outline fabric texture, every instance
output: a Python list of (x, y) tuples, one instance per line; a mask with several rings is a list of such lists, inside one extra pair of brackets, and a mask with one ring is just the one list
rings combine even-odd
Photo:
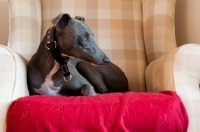
[[(8, 0), (10, 12), (10, 27), (9, 46), (11, 49), (3, 47), (0, 47), (0, 51), (3, 55), (0, 56), (0, 75), (0, 90), (1, 99), (0, 110), (2, 116), (0, 116), (1, 124), (5, 126), (5, 113), (7, 110), (8, 106), (13, 100), (25, 95), (28, 95), (27, 88), (25, 88), (26, 82), (24, 71), (25, 64), (21, 63), (17, 63), (17, 60), (23, 61), (13, 50), (20, 54), (27, 62), (35, 52), (46, 30), (51, 26), (52, 26), (50, 20), (62, 12), (69, 13), (72, 17), (79, 16), (85, 17), (86, 22), (95, 34), (95, 39), (100, 48), (107, 54), (109, 58), (123, 70), (128, 78), (130, 89), (134, 91), (148, 91), (155, 92), (163, 90), (169, 90), (176, 91), (177, 93), (183, 101), (187, 109), (190, 121), (188, 132), (198, 132), (200, 129), (199, 100), (200, 95), (198, 82), (199, 78), (199, 56), (200, 50), (198, 45), (194, 46), (188, 45), (175, 49), (174, 18), (175, 0), (116, 0), (112, 1), (102, 0), (94, 1), (96, 0), (59, 0), (55, 1), (51, 0)], [(57, 106), (58, 100), (52, 104)], [(20, 84), (16, 86), (17, 82), (24, 82)], [(50, 97), (53, 99), (62, 97)], [(115, 117), (122, 113), (118, 112)], [(15, 75), (11, 73), (14, 69)], [(30, 101), (35, 102), (31, 100), (34, 97), (30, 97)], [(69, 98), (70, 101), (75, 98)], [(108, 116), (112, 116), (111, 112)], [(21, 59), (16, 59), (15, 56)], [(145, 69), (146, 71), (146, 79), (145, 76)], [(62, 117), (61, 123), (64, 119)], [(10, 74), (9, 78), (6, 77)], [(44, 109), (48, 111), (50, 109)], [(143, 101), (140, 106), (142, 106)]]
[(53, 132), (76, 132), (80, 131), (85, 132), (92, 132), (96, 131), (101, 132), (114, 132), (119, 131), (128, 132), (132, 131), (137, 132), (186, 132), (188, 124), (188, 118), (184, 107), (179, 97), (173, 92), (166, 91), (161, 93), (136, 93), (132, 92), (124, 93), (116, 93), (85, 97), (85, 96), (80, 97), (46, 96), (32, 96), (20, 98), (14, 102), (12, 104), (8, 111), (7, 120), (7, 132)]
[(9, 47), (21, 55), (26, 61), (26, 62), (30, 60), (31, 56), (36, 52), (37, 48), (40, 43), (41, 31), (41, 7), (40, 0), (8, 0), (10, 13), (9, 16), (10, 25), (9, 38), (8, 47)]
[(42, 37), (44, 36), (47, 29), (52, 26), (51, 21), (56, 16), (61, 13), (69, 13), (73, 19), (76, 16), (81, 16), (85, 17), (86, 24), (90, 27), (94, 34), (95, 40), (98, 45), (112, 61), (122, 69), (125, 73), (128, 79), (130, 89), (134, 91), (145, 91), (145, 81), (144, 72), (147, 64), (146, 59), (143, 39), (142, 16), (142, 0), (116, 0), (112, 1), (104, 0), (66, 0), (57, 0), (56, 2), (53, 0), (41, 0), (42, 8)]
[(147, 67), (146, 72), (146, 77), (147, 91), (150, 92), (158, 92), (161, 90), (169, 90), (176, 91), (177, 93), (181, 98), (185, 106), (186, 106), (190, 122), (188, 130), (190, 132), (196, 132), (200, 130), (200, 125), (199, 127), (200, 119), (200, 115), (199, 111), (200, 107), (200, 94), (199, 90), (200, 70), (200, 66), (199, 68), (200, 62), (199, 60), (200, 56), (200, 45), (198, 44), (188, 44), (180, 47), (171, 51), (170, 53), (164, 55), (158, 59), (155, 60)]
[[(61, 13), (68, 13), (73, 17), (78, 16), (82, 16), (86, 18), (86, 22), (95, 34), (95, 40), (99, 46), (113, 62), (123, 70), (128, 78), (130, 89), (134, 91), (146, 91), (145, 78), (145, 69), (147, 65), (146, 56), (149, 63), (153, 60), (168, 52), (175, 47), (174, 26), (174, 12), (175, 0), (128, 0), (124, 1), (118, 0), (113, 1), (101, 0), (96, 1), (90, 0), (67, 0), (69, 1), (61, 0), (54, 1), (52, 0), (26, 0), (28, 1), (20, 0), (17, 1), (13, 0), (9, 0), (10, 15), (11, 21), (10, 25), (11, 28), (9, 40), (9, 47), (10, 47), (19, 53), (28, 61), (36, 50), (47, 29), (52, 26), (51, 21), (50, 20)], [(42, 29), (40, 28), (42, 23)]]
[(22, 97), (28, 94), (26, 74), (26, 68), (24, 62), (19, 55), (14, 52), (11, 49), (4, 46), (0, 45), (0, 130), (1, 132), (5, 131), (5, 120), (7, 111), (12, 101), (16, 100), (18, 97)]
[(166, 53), (167, 53), (177, 47), (176, 45), (175, 32), (174, 21), (176, 20), (174, 19), (175, 13), (175, 4), (176, 0), (143, 0), (143, 20), (144, 38), (145, 46), (148, 63), (149, 64), (154, 60), (160, 57)]
[(177, 53), (178, 49), (178, 47), (170, 52), (155, 60), (148, 65), (145, 72), (146, 84), (147, 88), (147, 92), (158, 92), (163, 90), (167, 90), (176, 91), (176, 86), (175, 88), (174, 79), (173, 70), (175, 54)]
[(199, 86), (200, 74), (200, 45), (198, 44), (187, 44), (189, 45), (185, 45), (181, 46), (176, 54), (174, 61), (173, 73), (174, 79), (174, 84), (176, 88), (176, 91), (180, 97), (181, 97), (184, 104), (187, 108), (189, 119), (190, 117), (190, 123), (188, 131), (191, 132), (196, 132), (200, 131), (200, 111), (199, 113), (200, 107), (200, 90)]

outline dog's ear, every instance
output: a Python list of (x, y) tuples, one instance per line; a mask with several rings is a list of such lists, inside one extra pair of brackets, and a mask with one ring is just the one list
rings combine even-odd
[(68, 24), (71, 19), (71, 16), (70, 15), (65, 13), (62, 13), (60, 14), (51, 20), (52, 24), (56, 26), (59, 26), (61, 28), (65, 28)]
[(76, 16), (75, 19), (85, 22), (85, 18), (80, 16)]

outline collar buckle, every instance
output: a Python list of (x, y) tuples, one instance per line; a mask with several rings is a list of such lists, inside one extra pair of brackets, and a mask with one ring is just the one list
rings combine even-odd
[(56, 49), (56, 41), (53, 41), (53, 43), (49, 43), (45, 44), (45, 46), (48, 50), (55, 49)]
[(68, 82), (72, 79), (72, 75), (71, 74), (68, 76), (62, 78), (67, 82)]
[(66, 67), (67, 64), (59, 66), (61, 67), (63, 73), (65, 73), (69, 72), (67, 66)]

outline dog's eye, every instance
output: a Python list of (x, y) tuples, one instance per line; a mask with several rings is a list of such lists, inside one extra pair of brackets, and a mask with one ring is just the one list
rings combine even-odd
[(83, 37), (86, 41), (88, 37), (89, 36), (85, 35)]

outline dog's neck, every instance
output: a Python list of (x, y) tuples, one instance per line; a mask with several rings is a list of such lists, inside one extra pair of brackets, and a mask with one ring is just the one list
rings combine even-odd
[[(67, 63), (69, 59), (69, 57), (63, 57), (60, 53), (57, 48), (57, 43), (55, 37), (55, 29), (56, 27), (54, 26), (48, 29), (42, 43), (43, 44), (45, 45), (40, 45), (43, 49), (44, 47), (47, 48), (42, 50), (47, 51), (46, 54), (46, 56), (48, 59), (50, 55), (51, 57), (50, 65), (55, 65), (55, 59), (57, 63), (59, 63), (62, 70), (63, 77), (66, 82), (70, 81), (72, 77), (68, 69), (67, 64)], [(53, 58), (53, 63), (52, 61)]]
[[(36, 54), (34, 55), (38, 55), (35, 57), (39, 59), (36, 59), (42, 62), (38, 62), (39, 67), (41, 67), (43, 71), (44, 74), (45, 72), (45, 77), (48, 73), (49, 75), (49, 73), (53, 67), (55, 63), (54, 64), (55, 60), (49, 51), (45, 46), (45, 44), (44, 46), (45, 39), (43, 39), (40, 45), (39, 46), (39, 47)], [(42, 51), (44, 52), (39, 52)]]

